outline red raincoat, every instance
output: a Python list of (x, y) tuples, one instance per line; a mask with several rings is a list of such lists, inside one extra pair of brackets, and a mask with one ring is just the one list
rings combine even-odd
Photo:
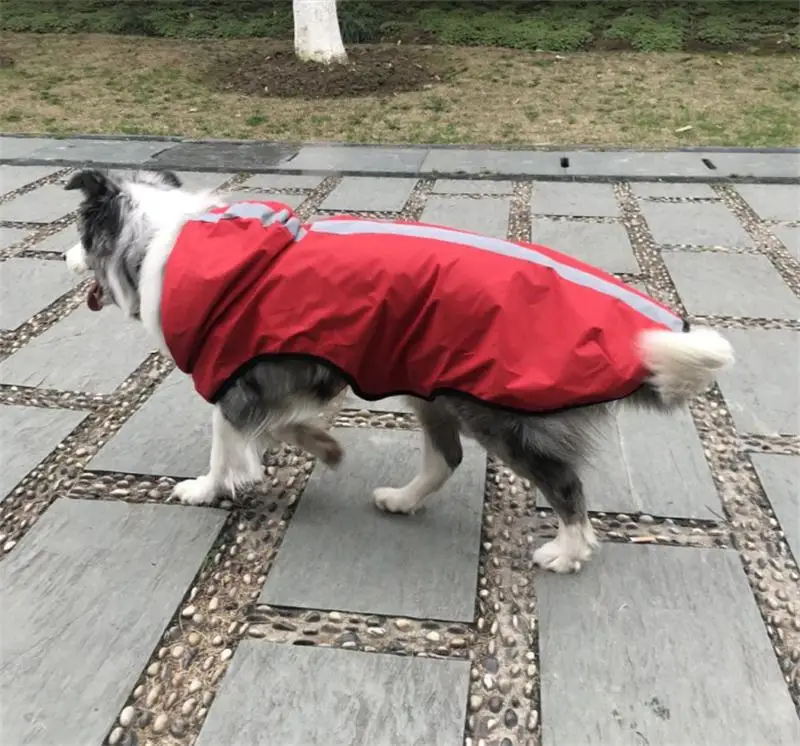
[(247, 201), (214, 210), (185, 224), (165, 267), (161, 312), (165, 341), (180, 370), (192, 375), (197, 392), (208, 401), (216, 401), (234, 375), (257, 359), (293, 356), (322, 360), (337, 369), (363, 398), (372, 400), (403, 393), (427, 398), (455, 391), (486, 403), (525, 412), (540, 412), (617, 399), (632, 393), (647, 377), (634, 345), (639, 332), (648, 329), (684, 330), (684, 322), (669, 309), (598, 269), (544, 247), (502, 240), (425, 224), (341, 217), (318, 221), (301, 228), (297, 220), (270, 222), (285, 205)]

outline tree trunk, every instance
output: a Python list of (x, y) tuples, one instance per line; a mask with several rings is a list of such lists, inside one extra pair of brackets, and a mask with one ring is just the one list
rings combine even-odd
[(341, 36), (337, 13), (336, 0), (293, 0), (294, 30), (294, 45), (296, 55), (302, 60), (327, 64), (345, 62), (347, 58)]

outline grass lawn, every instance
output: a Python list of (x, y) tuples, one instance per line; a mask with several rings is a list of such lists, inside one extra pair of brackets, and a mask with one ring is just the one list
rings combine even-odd
[[(385, 45), (353, 49), (355, 62), (350, 79), (326, 80), (326, 74), (291, 61), (288, 41), (159, 39), (125, 36), (4, 33), (0, 38), (0, 130), (10, 133), (118, 133), (285, 140), (327, 140), (393, 143), (475, 143), (540, 146), (570, 145), (660, 147), (688, 145), (789, 146), (798, 145), (800, 88), (796, 55), (705, 54), (688, 52), (576, 52), (560, 54), (480, 47)], [(354, 81), (365, 84), (352, 96)]]

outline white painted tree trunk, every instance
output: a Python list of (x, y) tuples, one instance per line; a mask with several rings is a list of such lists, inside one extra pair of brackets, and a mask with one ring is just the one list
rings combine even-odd
[(328, 64), (345, 62), (347, 58), (341, 35), (337, 13), (336, 0), (293, 0), (294, 32), (295, 53), (302, 60)]

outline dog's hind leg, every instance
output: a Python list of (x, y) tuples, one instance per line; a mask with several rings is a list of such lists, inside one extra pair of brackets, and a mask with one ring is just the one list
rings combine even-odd
[(556, 538), (546, 543), (534, 552), (533, 561), (541, 567), (558, 573), (577, 572), (588, 559), (597, 543), (586, 509), (582, 483), (575, 469), (569, 464), (539, 459), (535, 467), (534, 478), (558, 517), (558, 532)]
[(373, 494), (375, 503), (382, 510), (393, 513), (412, 514), (429, 495), (441, 488), (462, 461), (463, 456), (458, 419), (434, 402), (412, 400), (424, 431), (424, 440), (421, 467), (417, 475), (407, 484), (399, 488), (389, 487), (378, 487)]
[(582, 482), (574, 465), (568, 460), (544, 454), (535, 448), (527, 430), (524, 426), (516, 430), (505, 439), (509, 452), (506, 456), (512, 469), (518, 473), (531, 479), (540, 489), (558, 517), (558, 533), (556, 538), (548, 542), (534, 552), (533, 560), (537, 565), (557, 573), (577, 572), (585, 561), (589, 559), (592, 549), (597, 543), (588, 517)]
[(209, 504), (222, 495), (235, 496), (237, 489), (264, 479), (261, 462), (264, 446), (259, 440), (236, 429), (225, 417), (220, 407), (215, 405), (212, 417), (212, 438), (209, 470), (205, 475), (178, 483), (173, 490), (172, 498), (184, 504), (197, 505)]

